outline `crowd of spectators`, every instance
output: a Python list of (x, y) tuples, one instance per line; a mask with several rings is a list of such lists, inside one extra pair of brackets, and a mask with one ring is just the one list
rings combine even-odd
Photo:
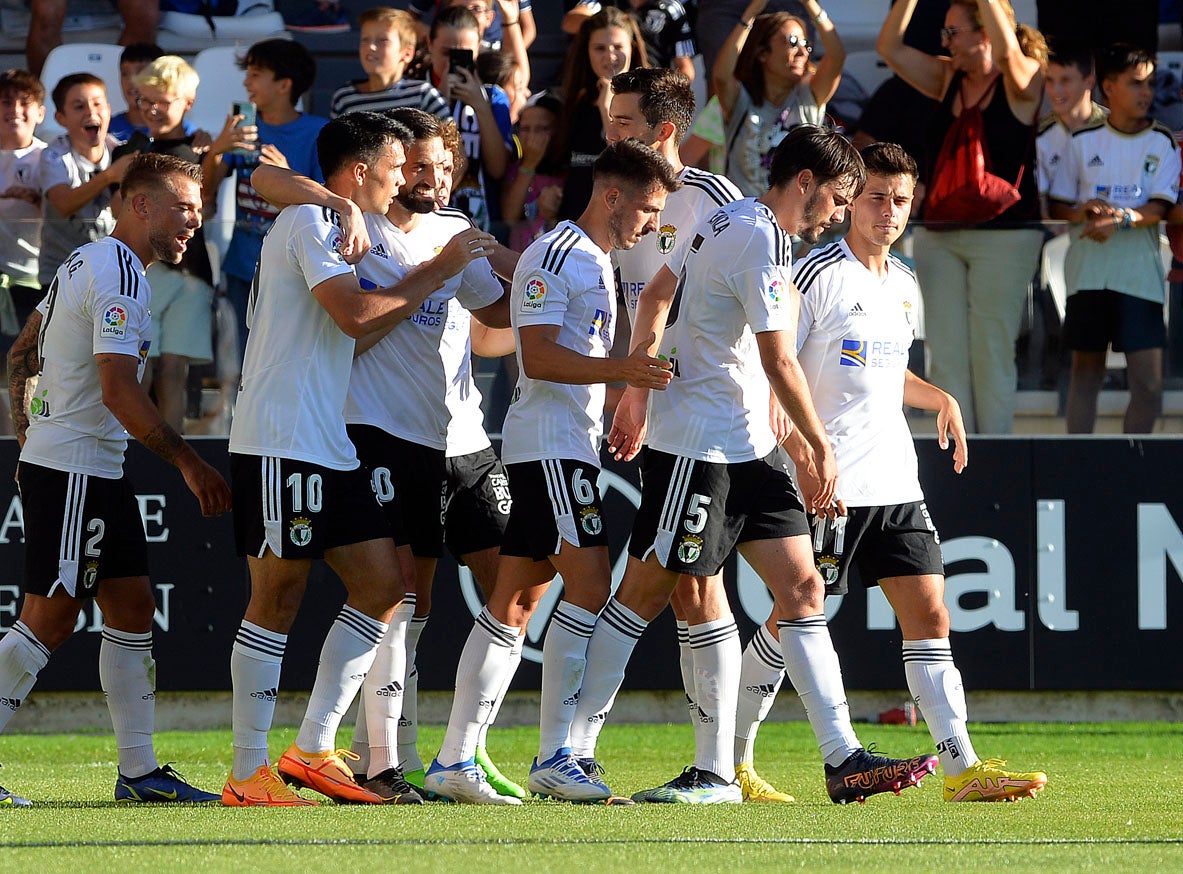
[[(251, 45), (240, 62), (251, 107), (235, 106), (220, 130), (199, 131), (186, 119), (196, 96), (197, 75), (189, 64), (144, 41), (125, 48), (119, 84), (129, 109), (112, 118), (106, 93), (117, 86), (83, 70), (50, 83), (23, 69), (0, 74), (0, 333), (14, 337), (66, 254), (79, 244), (108, 234), (118, 213), (117, 183), (132, 154), (149, 150), (179, 155), (203, 165), (208, 220), (233, 221), (233, 234), (215, 275), (202, 244), (176, 269), (158, 264), (150, 278), (158, 333), (151, 370), (156, 402), (174, 427), (202, 413), (195, 392), (216, 349), (242, 350), (248, 294), (261, 242), (277, 213), (250, 185), (250, 171), (261, 162), (290, 167), (319, 180), (314, 136), (329, 118), (353, 111), (413, 106), (455, 123), (464, 155), (453, 180), (452, 203), (519, 252), (562, 218), (580, 215), (590, 194), (590, 164), (605, 146), (611, 76), (631, 68), (660, 64), (700, 78), (707, 98), (682, 149), (683, 161), (728, 175), (748, 197), (764, 192), (770, 154), (791, 127), (803, 124), (839, 126), (860, 146), (879, 139), (899, 142), (918, 160), (923, 184), (939, 173), (942, 147), (966, 111), (980, 114), (988, 170), (1018, 193), (1005, 209), (986, 220), (926, 221), (925, 185), (918, 188), (916, 229), (907, 240), (922, 288), (928, 374), (960, 400), (969, 430), (1009, 434), (1013, 426), (1017, 380), (1016, 347), (1045, 241), (1067, 231), (1068, 308), (1063, 335), (1069, 353), (1068, 431), (1092, 431), (1109, 348), (1126, 354), (1131, 402), (1126, 431), (1152, 430), (1162, 397), (1165, 285), (1158, 236), (1175, 212), (1180, 161), (1174, 136), (1152, 116), (1157, 17), (1131, 16), (1118, 32), (1111, 16), (1064, 14), (1071, 3), (1038, 2), (1038, 22), (1018, 23), (1009, 0), (885, 0), (877, 50), (895, 75), (874, 90), (859, 114), (838, 113), (847, 50), (834, 22), (818, 0), (568, 0), (560, 27), (570, 38), (561, 71), (550, 81), (531, 68), (531, 47), (540, 33), (530, 0), (418, 0), (349, 13), (338, 4), (309, 1), (310, 20), (293, 31), (353, 29), (358, 38), (358, 78), (337, 84), (318, 81), (316, 58), (298, 42), (273, 38)], [(59, 4), (35, 2), (27, 68), (38, 71), (57, 38)], [(234, 177), (234, 215), (214, 217), (218, 185)], [(314, 85), (336, 87), (328, 104), (300, 112)], [(47, 144), (35, 134), (48, 113), (66, 132)], [(151, 15), (125, 28), (125, 41), (154, 29)], [(230, 344), (210, 341), (214, 324), (235, 336)], [(122, 0), (117, 6), (134, 19), (144, 3)], [(221, 297), (234, 319), (215, 319)]]

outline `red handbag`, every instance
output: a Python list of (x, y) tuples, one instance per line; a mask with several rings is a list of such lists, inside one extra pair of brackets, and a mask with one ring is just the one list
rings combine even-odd
[(981, 105), (992, 92), (998, 77), (974, 105), (968, 107), (962, 94), (963, 109), (946, 134), (929, 188), (924, 214), (926, 221), (964, 225), (977, 225), (997, 217), (1022, 199), (1018, 189), (1025, 167), (1021, 167), (1014, 184), (990, 172), (990, 159), (984, 140), (984, 125)]

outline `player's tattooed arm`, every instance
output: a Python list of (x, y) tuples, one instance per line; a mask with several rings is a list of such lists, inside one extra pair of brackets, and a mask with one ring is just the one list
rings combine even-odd
[(40, 367), (38, 348), (38, 339), (43, 318), (40, 312), (34, 311), (30, 316), (10, 351), (8, 358), (10, 404), (13, 428), (19, 445), (23, 447), (28, 424), (26, 393), (28, 380), (39, 373)]

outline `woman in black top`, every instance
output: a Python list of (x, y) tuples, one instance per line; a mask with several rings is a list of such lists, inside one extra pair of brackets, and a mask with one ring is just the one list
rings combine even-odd
[(1037, 263), (1043, 239), (1034, 174), (1034, 127), (1042, 98), (1047, 46), (1037, 30), (1016, 23), (1009, 0), (952, 0), (940, 35), (950, 57), (937, 57), (906, 45), (902, 39), (918, 0), (896, 0), (879, 35), (878, 50), (894, 71), (919, 91), (940, 103), (929, 122), (925, 137), (929, 181), (946, 134), (963, 107), (980, 105), (983, 114), (984, 140), (994, 174), (1014, 184), (1017, 178), (1020, 200), (994, 220), (970, 227), (935, 224), (915, 230), (917, 272), (925, 305), (926, 338), (931, 355), (929, 378), (959, 399), (968, 431), (1008, 433), (1012, 430), (1016, 381), (1014, 347), (1021, 324), (1023, 299)]

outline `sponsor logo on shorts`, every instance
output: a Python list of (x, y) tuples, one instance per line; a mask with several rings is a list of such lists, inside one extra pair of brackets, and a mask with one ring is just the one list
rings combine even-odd
[(601, 533), (603, 529), (603, 522), (598, 508), (594, 506), (585, 507), (580, 510), (580, 520), (583, 530), (590, 535), (597, 535)]
[(665, 224), (660, 227), (657, 239), (657, 247), (659, 252), (663, 255), (667, 255), (674, 251), (676, 243), (677, 227), (671, 224)]
[(822, 577), (824, 582), (827, 586), (835, 584), (838, 580), (839, 576), (839, 562), (836, 556), (830, 555), (821, 555), (816, 558), (816, 566), (818, 571)]
[(123, 306), (115, 304), (109, 307), (105, 312), (102, 318), (102, 325), (100, 332), (100, 338), (124, 339), (126, 335), (126, 329), (128, 318), (127, 310)]
[(299, 547), (307, 546), (311, 541), (312, 537), (311, 520), (305, 517), (296, 517), (290, 522), (289, 537), (292, 543)]
[(534, 277), (526, 282), (520, 310), (526, 313), (541, 311), (544, 307), (547, 290), (545, 282), (539, 277)]
[(698, 560), (701, 555), (703, 543), (703, 538), (692, 534), (688, 534), (683, 536), (677, 547), (677, 554), (679, 561), (685, 564), (691, 564)]

